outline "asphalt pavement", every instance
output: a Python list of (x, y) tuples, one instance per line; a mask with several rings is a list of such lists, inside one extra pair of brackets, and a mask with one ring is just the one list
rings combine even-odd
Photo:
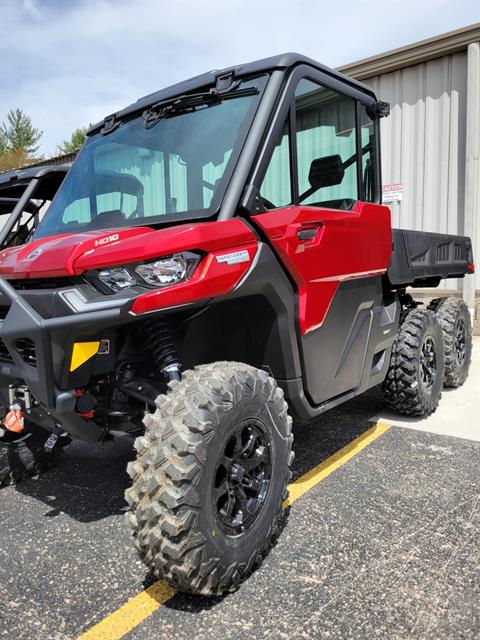
[[(480, 582), (478, 569), (480, 557), (480, 431), (476, 380), (473, 375), (455, 402), (459, 403), (442, 428), (426, 421), (393, 426), (331, 474), (321, 480), (285, 511), (283, 534), (261, 567), (234, 593), (222, 598), (203, 598), (176, 594), (124, 636), (141, 640), (164, 638), (226, 640), (237, 638), (372, 638), (470, 639), (480, 636)], [(75, 639), (155, 582), (137, 558), (122, 518), (125, 507), (123, 493), (129, 482), (124, 468), (133, 455), (129, 444), (121, 442), (93, 447), (79, 442), (70, 446), (56, 468), (40, 477), (0, 490), (0, 638), (23, 640)], [(387, 417), (378, 388), (324, 416), (313, 425), (295, 427), (295, 478), (299, 478), (363, 434), (379, 416)], [(478, 372), (479, 349), (476, 341), (475, 363)], [(467, 423), (471, 426), (466, 436), (462, 426)], [(441, 422), (442, 404), (435, 419)]]

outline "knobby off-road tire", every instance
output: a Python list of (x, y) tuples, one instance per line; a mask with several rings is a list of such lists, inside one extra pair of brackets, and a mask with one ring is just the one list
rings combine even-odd
[(64, 448), (72, 441), (69, 437), (59, 437), (51, 450), (45, 449), (45, 445), (52, 433), (36, 425), (30, 423), (26, 425), (25, 431), (20, 434), (7, 433), (0, 440), (0, 487), (11, 484), (15, 484), (30, 476), (35, 476), (52, 466), (63, 452)]
[(127, 517), (141, 558), (155, 575), (181, 591), (207, 595), (233, 591), (262, 562), (277, 534), (293, 458), (291, 427), (292, 423), (282, 391), (267, 373), (244, 364), (228, 362), (216, 362), (184, 372), (182, 380), (170, 384), (170, 392), (157, 398), (157, 411), (145, 417), (146, 434), (135, 441), (138, 458), (127, 467), (133, 483), (125, 495), (131, 509)]
[(470, 313), (464, 300), (451, 297), (433, 299), (427, 307), (435, 311), (442, 330), (444, 346), (445, 368), (443, 383), (445, 387), (455, 388), (461, 386), (467, 379), (471, 361), (472, 351), (472, 333)]
[(417, 308), (409, 312), (403, 320), (393, 345), (389, 369), (383, 387), (387, 404), (395, 411), (408, 416), (427, 416), (436, 410), (440, 399), (443, 384), (444, 368), (444, 355), (442, 330), (434, 312), (430, 310)]
[(446, 297), (438, 297), (440, 298), (435, 298), (430, 301), (427, 307), (427, 309), (431, 310), (435, 313), (437, 313), (439, 308), (447, 299)]

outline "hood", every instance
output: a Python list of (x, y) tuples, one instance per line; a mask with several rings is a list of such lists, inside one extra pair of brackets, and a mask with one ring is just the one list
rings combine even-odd
[(157, 230), (147, 227), (135, 227), (119, 229), (105, 229), (77, 234), (71, 234), (47, 237), (33, 241), (26, 245), (6, 249), (0, 253), (0, 276), (9, 279), (18, 279), (58, 277), (79, 275), (87, 270), (150, 260), (182, 250), (202, 250), (207, 252), (232, 247), (255, 240), (254, 234), (242, 220), (235, 218), (226, 221), (204, 222), (183, 225)]

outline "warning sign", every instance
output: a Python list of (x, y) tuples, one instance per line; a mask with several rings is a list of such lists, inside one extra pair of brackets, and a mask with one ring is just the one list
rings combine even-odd
[(395, 183), (395, 184), (382, 185), (382, 200), (384, 204), (403, 200), (403, 195), (404, 187), (403, 183)]

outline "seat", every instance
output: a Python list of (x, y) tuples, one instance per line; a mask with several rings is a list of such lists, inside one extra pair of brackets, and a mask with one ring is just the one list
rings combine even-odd
[(109, 211), (102, 212), (95, 216), (88, 226), (89, 229), (113, 228), (119, 226), (123, 226), (126, 219), (125, 215), (119, 210), (111, 210)]

